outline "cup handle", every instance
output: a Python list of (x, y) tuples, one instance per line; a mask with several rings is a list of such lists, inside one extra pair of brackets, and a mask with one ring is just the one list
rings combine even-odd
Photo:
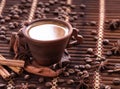
[(70, 40), (72, 39), (72, 41), (69, 41), (67, 47), (68, 48), (79, 44), (83, 42), (83, 36), (78, 34), (79, 30), (75, 28), (73, 28), (73, 30)]

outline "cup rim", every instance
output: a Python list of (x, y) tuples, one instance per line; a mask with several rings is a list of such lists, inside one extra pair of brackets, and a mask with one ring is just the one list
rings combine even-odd
[[(36, 20), (31, 22), (28, 26), (24, 27), (22, 31), (24, 35), (26, 38), (35, 42), (42, 42), (47, 43), (50, 42), (48, 43), (52, 42), (50, 43), (64, 39), (70, 36), (71, 36), (73, 30), (71, 24), (66, 21), (60, 20), (61, 19), (48, 18), (44, 18), (46, 19), (42, 19)], [(31, 38), (28, 34), (29, 33), (27, 33), (31, 25), (40, 21), (49, 21), (47, 22), (52, 21), (58, 21), (56, 22), (61, 23), (65, 25), (66, 25), (66, 26), (69, 30), (67, 35), (64, 36), (57, 39), (51, 40), (39, 40)]]

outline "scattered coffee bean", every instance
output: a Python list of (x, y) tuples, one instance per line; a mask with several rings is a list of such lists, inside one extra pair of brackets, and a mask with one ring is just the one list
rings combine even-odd
[(74, 82), (74, 80), (70, 79), (65, 82), (69, 85), (72, 85)]
[(19, 15), (13, 15), (14, 20), (15, 19), (19, 19)]
[(59, 83), (64, 83), (65, 81), (65, 79), (60, 79), (59, 77), (58, 82)]
[(86, 64), (85, 67), (87, 69), (91, 69), (91, 65), (90, 64)]
[(4, 38), (6, 39), (7, 43), (9, 43), (11, 38), (9, 37)]
[(1, 24), (5, 23), (5, 19), (1, 19), (0, 22)]
[(79, 15), (80, 17), (84, 17), (85, 15), (85, 13), (84, 12), (80, 12)]
[(81, 4), (80, 7), (82, 9), (86, 9), (86, 5), (85, 4)]
[(15, 78), (17, 76), (14, 72), (10, 72), (12, 73), (10, 74), (12, 78)]
[(5, 19), (5, 21), (10, 21), (11, 19), (11, 17), (10, 16), (6, 16)]
[(0, 28), (1, 32), (2, 30), (5, 31), (7, 30), (5, 26), (1, 26)]
[(66, 5), (66, 3), (67, 2), (63, 1), (58, 2), (62, 5), (60, 6)]
[(0, 40), (5, 40), (6, 36), (4, 35), (0, 35)]
[(54, 0), (50, 0), (48, 1), (50, 5), (54, 5), (55, 4)]
[(111, 86), (107, 85), (106, 84), (105, 89), (112, 89)]
[(69, 74), (74, 74), (75, 72), (75, 70), (73, 69), (68, 69)]
[(81, 72), (80, 70), (78, 73), (77, 71), (77, 76), (82, 76), (83, 74), (82, 70)]
[(120, 78), (114, 78), (113, 80), (113, 84), (116, 85), (120, 85)]
[(105, 85), (104, 84), (100, 84), (100, 89), (105, 89)]
[(112, 30), (117, 30), (120, 26), (120, 20), (118, 19), (113, 19), (115, 20), (110, 21), (109, 25), (109, 29)]
[(65, 72), (62, 74), (66, 77), (68, 77), (70, 75), (69, 72)]
[(97, 31), (96, 30), (92, 30), (91, 33), (91, 35), (97, 35)]
[(107, 56), (111, 56), (112, 55), (112, 51), (108, 50), (106, 53)]
[(1, 32), (0, 30), (0, 35), (5, 35), (6, 33), (6, 32), (2, 30)]
[(90, 63), (94, 61), (89, 57), (85, 57), (85, 59), (86, 63)]
[(3, 19), (3, 17), (4, 16), (0, 15), (0, 19)]
[(38, 83), (43, 83), (44, 82), (44, 78), (42, 77), (40, 77), (38, 81), (40, 82)]
[(6, 89), (6, 84), (0, 83), (0, 89)]
[(50, 11), (50, 8), (44, 8), (44, 12), (47, 13), (51, 12)]
[(45, 86), (49, 88), (52, 87), (52, 83), (51, 82), (47, 82), (46, 81)]
[(97, 22), (95, 21), (91, 21), (89, 22), (91, 26), (96, 26), (97, 24)]
[(25, 80), (30, 79), (30, 75), (26, 74), (24, 77)]
[(109, 40), (107, 39), (103, 39), (103, 43), (104, 45), (108, 45), (109, 44)]
[(93, 50), (94, 52), (93, 48), (88, 48), (87, 51), (88, 54), (93, 54)]
[(120, 63), (118, 63), (114, 65), (115, 67), (115, 69), (120, 69)]
[(85, 69), (85, 66), (83, 65), (79, 65), (80, 70), (81, 69)]
[(74, 67), (75, 69), (79, 69), (79, 65), (75, 65)]
[(94, 36), (93, 39), (95, 41), (99, 40), (98, 39), (98, 36)]

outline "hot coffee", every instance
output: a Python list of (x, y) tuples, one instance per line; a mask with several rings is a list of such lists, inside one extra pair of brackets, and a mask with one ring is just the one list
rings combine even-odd
[(31, 38), (37, 40), (42, 40), (46, 41), (49, 40), (53, 40), (58, 39), (66, 35), (67, 35), (68, 31), (68, 28), (63, 27), (58, 25), (52, 24), (42, 24), (40, 25), (35, 26), (31, 28), (30, 28), (28, 33)]
[(36, 21), (35, 21), (30, 24), (22, 30), (25, 37), (29, 47), (32, 55), (34, 59), (34, 61), (40, 65), (47, 66), (51, 65), (60, 61), (64, 52), (64, 50), (66, 47), (68, 43), (71, 36), (73, 30), (71, 25), (67, 22), (61, 20), (55, 19), (41, 19)]

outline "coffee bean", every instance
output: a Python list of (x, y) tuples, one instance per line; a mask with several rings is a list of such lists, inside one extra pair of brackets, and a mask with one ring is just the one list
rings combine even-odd
[(93, 39), (95, 41), (99, 40), (98, 39), (98, 36), (94, 36)]
[(1, 26), (0, 29), (2, 31), (6, 31), (7, 30), (5, 26)]
[(0, 22), (1, 24), (5, 23), (5, 19), (1, 19)]
[(17, 15), (13, 15), (14, 20), (15, 19), (19, 19), (20, 18), (18, 14)]
[(50, 11), (50, 8), (44, 8), (44, 12), (47, 13), (51, 12)]
[(49, 88), (52, 87), (52, 83), (51, 82), (47, 82), (46, 81), (45, 86)]
[(109, 49), (106, 53), (107, 56), (111, 56), (112, 55), (112, 51), (110, 50)]
[(97, 22), (95, 21), (91, 21), (89, 22), (91, 26), (96, 26), (97, 24)]
[(110, 20), (109, 27), (110, 30), (115, 30), (119, 29), (120, 25), (120, 20), (119, 19), (115, 19), (111, 21)]
[(0, 35), (0, 40), (5, 40), (6, 36), (4, 35)]
[(43, 4), (46, 6), (44, 7), (49, 7), (50, 5), (51, 4), (47, 2)]
[(65, 82), (69, 85), (70, 85), (74, 83), (74, 80), (72, 79), (70, 79)]
[(120, 78), (115, 78), (112, 80), (114, 85), (120, 85)]
[(13, 72), (10, 73), (10, 74), (12, 78), (15, 78), (17, 75)]
[(74, 65), (75, 70), (76, 69), (79, 69), (79, 65)]
[(66, 77), (68, 77), (70, 75), (69, 72), (65, 72), (62, 74)]
[(103, 43), (104, 45), (108, 45), (109, 44), (109, 40), (107, 39), (103, 39)]
[(26, 3), (26, 0), (21, 0), (21, 3), (24, 4)]
[(6, 16), (5, 19), (5, 21), (10, 21), (11, 19), (11, 17), (10, 16)]
[(6, 33), (6, 32), (2, 30), (1, 32), (0, 30), (0, 35), (5, 35)]
[(65, 79), (60, 79), (59, 77), (58, 82), (59, 83), (64, 83), (65, 81)]
[(85, 66), (83, 65), (79, 65), (80, 70), (81, 69), (85, 69)]
[(68, 69), (69, 74), (74, 74), (75, 73), (74, 69)]
[(105, 89), (112, 89), (111, 86), (107, 85), (106, 84)]
[(88, 54), (93, 54), (94, 51), (93, 48), (88, 48), (87, 51)]
[(91, 33), (91, 35), (97, 35), (97, 31), (96, 30), (92, 30)]
[(85, 67), (87, 69), (91, 69), (91, 65), (90, 64), (86, 64)]
[(0, 83), (0, 89), (6, 89), (6, 84)]
[(7, 43), (9, 43), (11, 38), (9, 37), (4, 38), (6, 39)]
[(40, 82), (38, 83), (43, 83), (45, 81), (43, 77), (40, 77), (38, 81)]
[(26, 74), (24, 77), (25, 81), (26, 80), (30, 79), (30, 75)]
[(67, 2), (63, 1), (58, 2), (62, 5), (60, 6), (66, 5), (66, 3)]
[(84, 72), (80, 71), (78, 73), (77, 71), (77, 76), (80, 76), (84, 74), (82, 73)]
[(23, 9), (22, 13), (23, 12), (25, 14), (29, 13), (28, 12), (28, 10), (27, 9)]
[(86, 63), (90, 63), (94, 61), (89, 57), (85, 57), (85, 59)]
[(80, 7), (82, 9), (86, 9), (86, 5), (85, 4), (81, 4)]
[(50, 5), (54, 5), (55, 4), (54, 0), (50, 0), (48, 1)]
[(84, 17), (85, 15), (85, 13), (84, 12), (80, 12), (79, 15), (80, 17)]

